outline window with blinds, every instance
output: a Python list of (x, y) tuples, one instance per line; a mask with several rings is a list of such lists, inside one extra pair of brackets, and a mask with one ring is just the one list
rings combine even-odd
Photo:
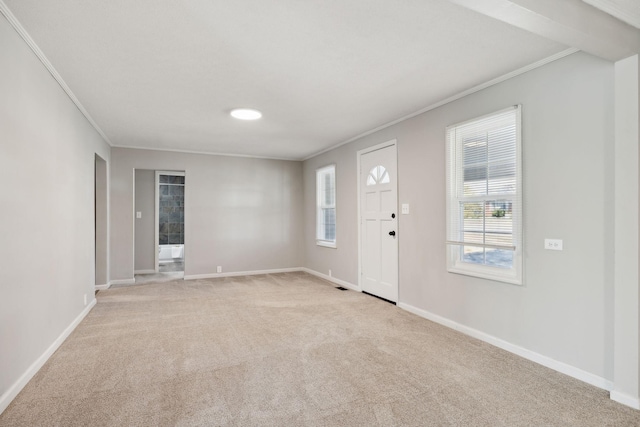
[(477, 119), (447, 127), (447, 255), (448, 271), (518, 284), (522, 284), (522, 197), (520, 105)]
[(330, 165), (316, 170), (317, 198), (317, 211), (316, 216), (317, 228), (316, 241), (319, 246), (336, 247), (336, 197), (335, 174), (335, 165)]

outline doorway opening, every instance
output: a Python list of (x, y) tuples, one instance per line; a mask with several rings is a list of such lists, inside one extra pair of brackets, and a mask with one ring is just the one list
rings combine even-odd
[(94, 280), (95, 290), (108, 289), (108, 244), (107, 193), (107, 162), (95, 153), (94, 166), (94, 240), (95, 244), (94, 249), (94, 259), (95, 263)]
[(184, 235), (185, 177), (185, 172), (169, 171), (156, 171), (156, 225), (155, 229), (156, 255), (155, 264), (157, 272), (164, 273), (184, 272), (185, 247)]

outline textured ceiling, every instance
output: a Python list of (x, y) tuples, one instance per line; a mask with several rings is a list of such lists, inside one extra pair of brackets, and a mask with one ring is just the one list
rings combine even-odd
[[(79, 1), (5, 0), (7, 6), (34, 40), (113, 145), (295, 159), (301, 159), (487, 81), (557, 53), (567, 47), (442, 0), (361, 0), (357, 1), (241, 0), (230, 1), (194, 0)], [(260, 121), (244, 122), (233, 119), (227, 113), (236, 106), (260, 109), (264, 115)]]

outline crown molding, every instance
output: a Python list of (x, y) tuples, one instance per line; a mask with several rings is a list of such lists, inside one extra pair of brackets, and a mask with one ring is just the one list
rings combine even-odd
[(91, 125), (95, 129), (108, 145), (114, 146), (104, 132), (100, 128), (75, 95), (42, 51), (21, 24), (2, 0), (0, 0), (0, 12), (7, 20), (10, 24), (27, 44), (55, 80)]
[(205, 151), (189, 150), (151, 147), (129, 146), (123, 145), (112, 145), (112, 148), (116, 148), (138, 150), (160, 151), (187, 154), (207, 155), (216, 156), (259, 159), (267, 160), (290, 161), (302, 161), (302, 159), (298, 158), (273, 157), (243, 154), (225, 153), (209, 152)]
[(436, 103), (430, 105), (415, 112), (392, 121), (353, 137), (347, 140), (315, 153), (302, 159), (304, 161), (325, 153), (379, 131), (429, 111), (467, 96), (520, 75), (575, 53), (580, 49), (570, 48), (560, 52), (501, 76), (466, 90)]
[(610, 0), (582, 0), (586, 3), (597, 8), (610, 15), (628, 24), (640, 29), (640, 6), (635, 12), (627, 8), (622, 8), (614, 2)]

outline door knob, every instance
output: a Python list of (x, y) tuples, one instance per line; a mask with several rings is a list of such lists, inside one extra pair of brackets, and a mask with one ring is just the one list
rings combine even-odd
[(391, 236), (395, 236), (396, 234), (396, 232), (394, 231), (390, 231), (389, 234)]

